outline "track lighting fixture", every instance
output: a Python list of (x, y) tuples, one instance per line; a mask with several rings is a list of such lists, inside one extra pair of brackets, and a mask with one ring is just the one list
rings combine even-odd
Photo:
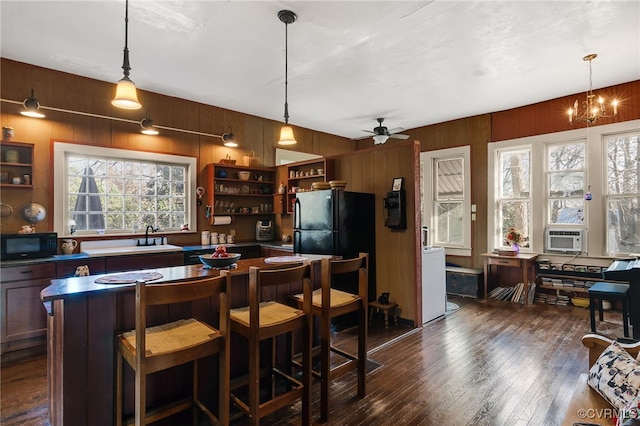
[(21, 113), (22, 115), (35, 118), (43, 118), (46, 116), (39, 111), (40, 105), (38, 100), (34, 94), (34, 90), (32, 87), (30, 96), (24, 100), (23, 104), (25, 109)]
[(229, 128), (222, 134), (221, 138), (225, 147), (238, 147), (238, 143), (235, 140), (234, 134), (232, 133), (231, 128)]
[(142, 129), (141, 133), (148, 135), (157, 135), (159, 134), (158, 130), (154, 127), (153, 122), (153, 121), (150, 116), (150, 114), (147, 110), (146, 116), (140, 123)]

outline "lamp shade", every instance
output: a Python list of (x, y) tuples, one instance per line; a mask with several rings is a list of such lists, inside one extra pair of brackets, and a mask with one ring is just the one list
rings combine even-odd
[(292, 127), (287, 125), (286, 125), (281, 128), (280, 140), (279, 138), (278, 144), (281, 145), (293, 145), (297, 143), (294, 136)]
[(124, 109), (135, 110), (141, 108), (141, 104), (138, 100), (137, 95), (136, 88), (133, 82), (129, 78), (125, 77), (118, 81), (117, 85), (116, 94), (114, 98), (111, 102), (113, 106)]
[(383, 135), (375, 135), (373, 136), (374, 142), (374, 144), (384, 144), (389, 138), (389, 136), (387, 135), (381, 134)]

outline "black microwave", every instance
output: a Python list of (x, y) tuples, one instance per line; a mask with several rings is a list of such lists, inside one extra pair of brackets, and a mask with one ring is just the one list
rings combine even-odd
[(0, 252), (2, 260), (27, 259), (34, 258), (51, 257), (57, 253), (57, 233), (32, 233), (28, 234), (4, 234), (0, 235)]

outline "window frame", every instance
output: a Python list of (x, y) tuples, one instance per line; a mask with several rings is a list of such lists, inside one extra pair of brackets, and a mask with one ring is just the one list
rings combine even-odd
[[(197, 210), (195, 206), (195, 191), (197, 180), (197, 170), (198, 159), (194, 157), (171, 154), (165, 154), (146, 151), (94, 146), (81, 143), (72, 143), (53, 140), (53, 182), (53, 199), (63, 201), (54, 203), (54, 214), (53, 227), (55, 232), (62, 236), (69, 236), (69, 229), (67, 220), (68, 214), (67, 171), (66, 156), (71, 155), (109, 157), (116, 159), (139, 161), (158, 162), (184, 166), (186, 170), (185, 175), (185, 219), (191, 224), (197, 224)], [(82, 233), (82, 238), (105, 237), (101, 233)], [(112, 232), (106, 231), (106, 235), (129, 235), (133, 232)], [(162, 233), (167, 234), (182, 233), (185, 231), (175, 230), (167, 230)]]
[[(619, 137), (627, 137), (640, 134), (640, 128), (626, 132), (620, 132), (608, 134), (604, 134), (601, 141), (602, 143), (603, 156), (605, 159), (605, 164), (603, 164), (603, 189), (602, 194), (604, 210), (605, 236), (608, 232), (608, 224), (609, 216), (608, 207), (613, 199), (618, 200), (630, 198), (638, 198), (638, 193), (630, 193), (626, 192), (622, 193), (609, 192), (608, 169), (609, 165), (608, 146), (609, 139)], [(609, 238), (605, 238), (605, 250), (615, 256), (622, 256), (637, 257), (638, 253), (637, 251), (629, 252), (615, 252), (610, 250), (609, 244), (610, 240)], [(640, 181), (640, 176), (636, 178)]]
[[(586, 137), (583, 139), (573, 139), (569, 141), (554, 142), (552, 143), (548, 142), (544, 143), (544, 155), (545, 177), (546, 192), (545, 196), (546, 206), (545, 216), (546, 220), (546, 226), (550, 228), (558, 228), (569, 229), (573, 227), (583, 229), (588, 221), (588, 215), (589, 211), (586, 200), (584, 200), (584, 194), (586, 194), (590, 186), (587, 179), (587, 172), (589, 168), (588, 157), (588, 143)], [(583, 157), (584, 167), (581, 169), (566, 169), (562, 171), (551, 171), (549, 159), (550, 152), (552, 148), (560, 146), (575, 145), (583, 145), (584, 159)], [(582, 173), (583, 185), (581, 197), (552, 197), (551, 192), (551, 177), (559, 175), (567, 172), (577, 172)], [(576, 200), (581, 199), (583, 210), (583, 219), (582, 223), (551, 223), (551, 201), (572, 200)]]
[[(578, 229), (588, 229), (588, 249), (582, 256), (597, 258), (610, 258), (615, 255), (607, 252), (605, 233), (606, 208), (604, 196), (606, 177), (606, 158), (604, 148), (605, 138), (614, 135), (640, 131), (640, 120), (632, 120), (624, 122), (571, 130), (497, 142), (489, 142), (488, 147), (488, 160), (487, 244), (486, 251), (492, 251), (498, 228), (497, 218), (495, 212), (497, 187), (496, 182), (496, 150), (525, 145), (532, 145), (532, 170), (534, 182), (545, 177), (537, 174), (546, 170), (545, 151), (545, 144), (568, 143), (586, 139), (586, 158), (585, 181), (586, 187), (590, 186), (594, 199), (586, 204), (585, 221), (582, 225), (572, 225)], [(544, 234), (547, 221), (547, 208), (548, 202), (546, 185), (532, 185), (532, 222), (530, 236), (531, 252), (544, 253)], [(563, 228), (571, 227), (571, 224), (552, 225)]]
[[(465, 146), (422, 152), (420, 156), (421, 170), (421, 195), (422, 204), (421, 208), (422, 222), (422, 226), (427, 226), (429, 230), (434, 230), (437, 217), (435, 210), (437, 204), (435, 202), (435, 190), (434, 185), (437, 181), (435, 174), (437, 170), (434, 166), (435, 161), (452, 160), (461, 159), (463, 163), (463, 193), (462, 240), (462, 244), (441, 244), (440, 247), (444, 247), (447, 255), (471, 256), (472, 252), (471, 241), (471, 223), (472, 219), (471, 204), (471, 199), (472, 189), (471, 184), (470, 145)], [(435, 234), (430, 231), (429, 235)]]
[[(530, 212), (533, 210), (533, 194), (534, 190), (533, 179), (533, 150), (531, 145), (527, 144), (522, 145), (502, 148), (495, 151), (495, 162), (498, 168), (501, 164), (500, 156), (505, 153), (529, 152), (529, 180), (528, 184), (529, 192), (529, 197), (505, 197), (500, 196), (503, 188), (502, 175), (502, 170), (500, 167), (495, 173), (495, 186), (497, 189), (493, 205), (494, 218), (496, 218), (495, 225), (496, 231), (493, 236), (493, 245), (497, 248), (504, 248), (508, 246), (505, 240), (505, 236), (508, 230), (502, 229), (502, 204), (509, 202), (528, 202)], [(520, 250), (524, 252), (531, 252), (531, 240), (532, 218), (530, 214), (527, 221), (529, 231), (528, 235), (522, 235), (529, 238), (529, 243), (520, 245)], [(524, 229), (517, 229), (518, 232), (524, 232)]]

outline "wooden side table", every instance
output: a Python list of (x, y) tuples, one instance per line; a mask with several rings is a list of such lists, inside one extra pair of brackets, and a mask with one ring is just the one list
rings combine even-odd
[[(389, 324), (389, 316), (390, 312), (394, 312), (394, 311), (399, 305), (395, 302), (390, 302), (387, 304), (383, 304), (377, 301), (372, 301), (368, 303), (370, 308), (369, 319), (369, 326), (371, 325), (373, 317), (374, 311), (375, 309), (378, 312), (382, 311), (384, 314), (385, 328), (388, 328)], [(392, 314), (396, 327), (398, 324), (398, 320), (397, 315)]]
[(523, 278), (524, 287), (525, 305), (529, 305), (529, 269), (535, 262), (538, 256), (536, 253), (520, 253), (515, 256), (502, 256), (495, 253), (484, 253), (480, 255), (484, 257), (484, 299), (487, 300), (489, 272), (490, 272), (491, 266), (497, 266), (516, 267), (521, 269)]

